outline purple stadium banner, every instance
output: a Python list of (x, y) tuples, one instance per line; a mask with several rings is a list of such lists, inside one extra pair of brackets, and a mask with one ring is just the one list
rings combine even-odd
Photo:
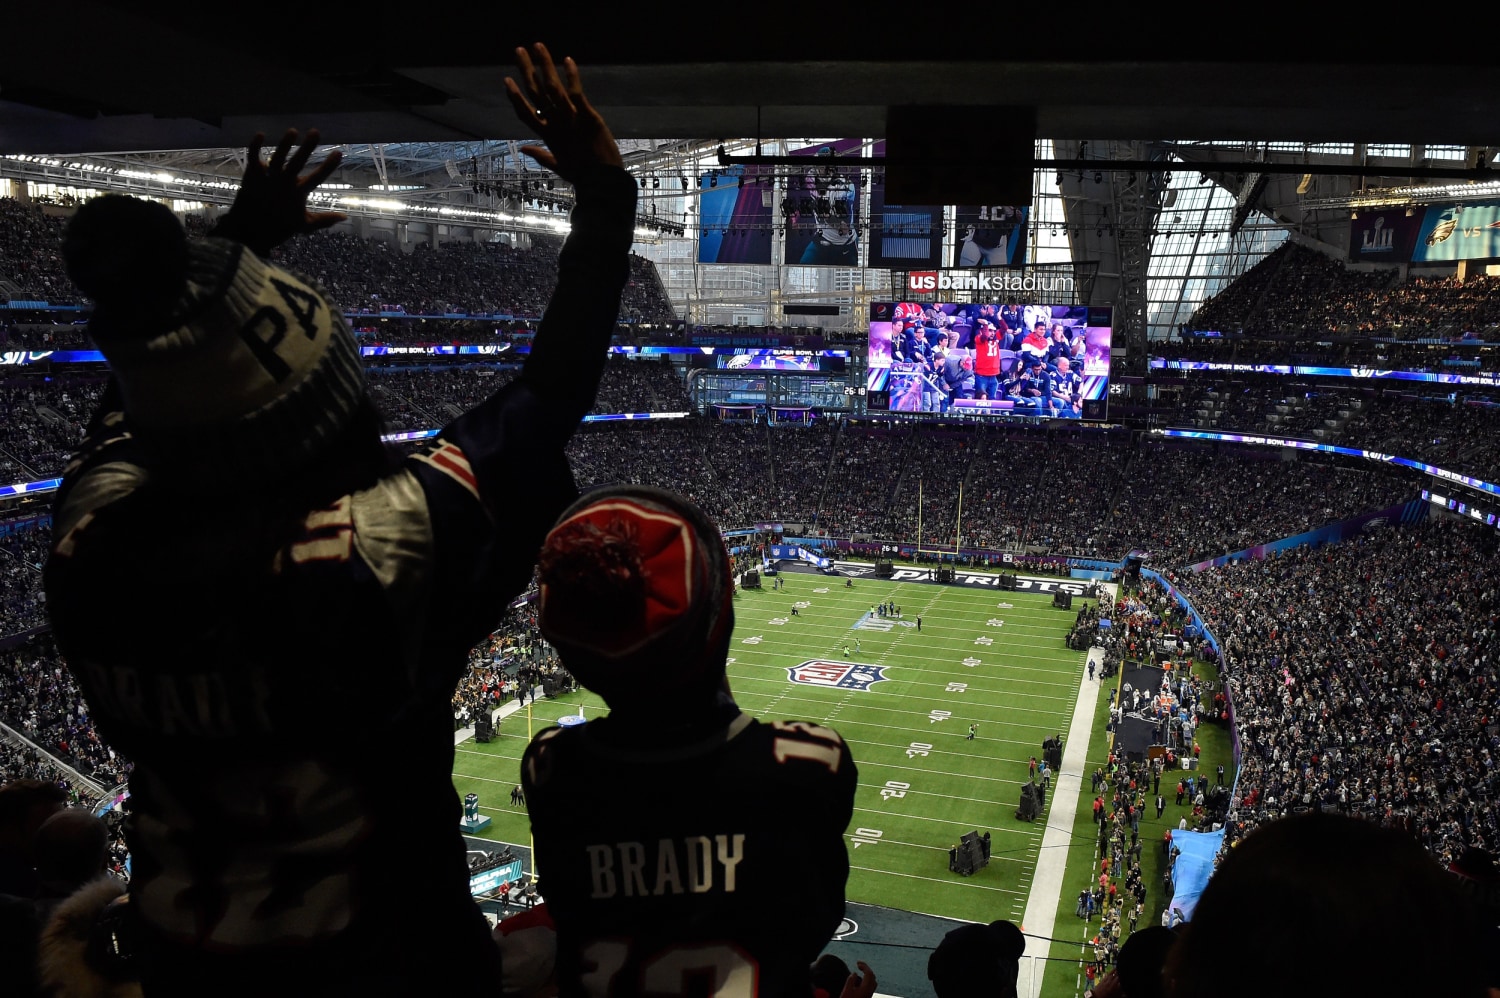
[(1358, 217), (1350, 219), (1350, 237), (1348, 259), (1352, 262), (1370, 261), (1379, 262), (1410, 262), (1423, 221), (1422, 215), (1410, 214), (1403, 209), (1381, 211), (1361, 210)]
[[(748, 264), (769, 265), (771, 261), (772, 225), (772, 203), (774, 199), (774, 179), (770, 168), (738, 166), (699, 178), (699, 231), (698, 262), (705, 264)], [(641, 191), (646, 203), (650, 203), (653, 188)]]

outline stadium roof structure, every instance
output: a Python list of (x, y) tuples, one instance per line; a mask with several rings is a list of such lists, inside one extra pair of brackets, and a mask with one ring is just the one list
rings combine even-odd
[[(885, 136), (887, 108), (900, 105), (974, 106), (977, 118), (968, 134), (934, 133), (934, 156), (961, 158), (992, 104), (1035, 108), (1036, 136), (1064, 150), (1092, 141), (1094, 158), (1129, 158), (1124, 143), (1152, 143), (1242, 196), (1246, 169), (1216, 175), (1213, 164), (1267, 163), (1254, 205), (1283, 224), (1302, 225), (1317, 208), (1346, 209), (1361, 189), (1402, 187), (1418, 169), (1473, 166), (1473, 149), (1500, 143), (1500, 73), (1486, 48), (1452, 43), (1448, 26), (1425, 44), (1422, 25), (1307, 23), (1317, 37), (1297, 38), (1299, 18), (1286, 18), (1281, 35), (1266, 34), (1277, 14), (1264, 4), (1229, 29), (1157, 13), (1080, 7), (1074, 11), (958, 4), (833, 9), (774, 3), (676, 10), (638, 5), (467, 5), (432, 11), (384, 0), (338, 9), (277, 1), (219, 8), (168, 0), (145, 4), (76, 0), (62, 8), (30, 3), (6, 13), (8, 43), (0, 67), (0, 154), (94, 155), (147, 150), (146, 165), (236, 176), (244, 141), (258, 130), (273, 138), (288, 126), (320, 128), (325, 142), (344, 146), (347, 162), (392, 189), (423, 175), (428, 189), (460, 180), (464, 162), (488, 160), (487, 173), (526, 168), (514, 146), (530, 137), (515, 118), (502, 86), (515, 46), (542, 39), (584, 66), (590, 96), (603, 111), (637, 171), (688, 158), (704, 144), (765, 136)], [(1304, 183), (1288, 166), (1351, 171)]]
[[(1429, 44), (1421, 24), (1347, 24), (1335, 13), (1273, 35), (1274, 11), (1264, 6), (1240, 13), (1257, 21), (1190, 28), (1191, 19), (1150, 12), (944, 4), (830, 8), (769, 3), (678, 9), (639, 5), (500, 4), (447, 6), (434, 10), (380, 1), (339, 8), (279, 1), (218, 7), (167, 0), (144, 5), (77, 0), (64, 6), (24, 4), (6, 14), (8, 43), (0, 71), (0, 152), (66, 153), (237, 146), (253, 132), (316, 124), (335, 143), (450, 142), (524, 137), (501, 88), (514, 46), (542, 39), (585, 66), (589, 90), (620, 138), (726, 138), (761, 135), (883, 135), (888, 105), (1034, 105), (1040, 137), (1056, 139), (1201, 139), (1485, 144), (1500, 116), (1500, 76), (1487, 47), (1453, 42), (1453, 25), (1433, 25)], [(933, 136), (961, 155), (963, 136)]]

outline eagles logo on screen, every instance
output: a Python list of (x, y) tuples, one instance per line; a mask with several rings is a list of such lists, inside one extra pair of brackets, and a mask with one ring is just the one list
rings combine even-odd
[(1457, 225), (1456, 214), (1463, 209), (1449, 209), (1439, 220), (1431, 234), (1426, 238), (1426, 244), (1430, 246), (1440, 243), (1448, 239), (1456, 229)]
[(857, 663), (822, 660), (809, 660), (788, 669), (789, 681), (801, 684), (860, 691), (866, 691), (875, 683), (885, 680), (884, 667)]

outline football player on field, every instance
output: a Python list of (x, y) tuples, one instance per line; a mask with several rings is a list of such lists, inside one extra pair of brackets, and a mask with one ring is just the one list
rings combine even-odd
[(836, 731), (800, 722), (761, 722), (739, 711), (724, 675), (734, 613), (728, 561), (719, 531), (703, 512), (678, 495), (639, 485), (593, 492), (564, 513), (541, 550), (541, 628), (571, 673), (608, 703), (611, 713), (581, 726), (548, 728), (536, 736), (521, 760), (543, 894), (557, 926), (559, 994), (566, 998), (689, 994), (808, 995), (810, 966), (841, 922), (849, 864), (843, 835), (851, 817), (857, 773), (848, 749)]

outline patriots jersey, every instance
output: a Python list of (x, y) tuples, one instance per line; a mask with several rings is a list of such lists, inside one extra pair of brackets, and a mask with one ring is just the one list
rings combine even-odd
[(470, 898), (460, 805), (451, 782), (454, 754), (451, 698), (472, 646), (496, 626), (508, 601), (525, 588), (544, 534), (577, 493), (563, 450), (594, 398), (629, 267), (635, 186), (623, 169), (603, 168), (586, 178), (559, 266), (558, 285), (521, 376), (453, 422), (425, 449), (402, 462), (323, 489), (317, 501), (292, 498), (290, 481), (246, 481), (235, 491), (195, 484), (192, 455), (146, 454), (110, 389), (82, 449), (66, 469), (54, 512), (54, 545), (44, 576), (57, 641), (104, 739), (136, 765), (131, 780), (132, 901), (174, 981), (213, 979), (217, 994), (348, 988), (379, 994), (452, 989), (499, 971), (486, 924)]
[(536, 736), (522, 759), (522, 777), (532, 824), (541, 888), (557, 926), (559, 988), (563, 998), (642, 998), (706, 994), (804, 997), (810, 993), (809, 969), (842, 920), (849, 863), (843, 835), (851, 819), (857, 773), (847, 746), (832, 729), (799, 722), (760, 722), (731, 708), (689, 741), (649, 748), (634, 746), (609, 716), (572, 729), (550, 728)]

